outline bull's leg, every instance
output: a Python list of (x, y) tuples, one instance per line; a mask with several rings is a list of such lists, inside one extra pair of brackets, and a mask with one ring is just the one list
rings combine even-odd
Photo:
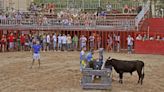
[(141, 77), (142, 76), (141, 71), (137, 70), (138, 75), (139, 79), (138, 78), (138, 83), (140, 83)]
[(121, 83), (123, 83), (122, 78), (123, 80), (123, 73), (121, 73), (123, 72), (119, 73), (119, 78), (120, 76), (119, 83), (123, 84)]
[(141, 85), (142, 85), (144, 77), (144, 71), (142, 75), (141, 73), (142, 76), (141, 77)]

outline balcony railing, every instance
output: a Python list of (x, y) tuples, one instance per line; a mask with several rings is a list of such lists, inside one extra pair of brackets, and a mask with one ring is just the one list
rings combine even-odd
[(24, 19), (20, 20), (12, 19), (6, 19), (4, 20), (0, 20), (0, 28), (7, 29), (17, 28), (18, 29), (42, 29), (40, 30), (49, 29), (94, 29), (103, 30), (118, 29), (122, 29), (126, 30), (130, 29), (134, 29), (135, 25), (135, 23), (134, 19), (120, 19), (104, 20), (84, 20), (72, 21), (72, 22), (65, 20), (53, 19), (49, 19), (42, 21), (40, 21), (36, 19)]

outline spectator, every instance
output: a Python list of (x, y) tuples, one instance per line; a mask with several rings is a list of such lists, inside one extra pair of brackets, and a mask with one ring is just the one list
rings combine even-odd
[(116, 38), (115, 37), (116, 42), (116, 46), (117, 52), (120, 52), (120, 34), (119, 34), (115, 36)]
[(60, 33), (58, 36), (58, 50), (61, 51), (62, 47), (62, 37)]
[(9, 42), (9, 50), (12, 51), (14, 50), (14, 42), (15, 38), (13, 34), (14, 33), (10, 33), (9, 38), (8, 36)]
[(20, 39), (21, 41), (20, 36), (19, 36), (14, 40), (16, 40), (15, 43), (15, 49), (16, 47), (17, 51), (20, 51), (21, 49), (21, 44)]
[(89, 38), (90, 45), (90, 49), (94, 49), (94, 42), (95, 38), (93, 32)]
[(62, 50), (65, 51), (66, 50), (67, 38), (65, 34), (63, 34), (62, 39)]
[(23, 51), (25, 47), (25, 37), (23, 33), (20, 37), (21, 50)]
[(109, 2), (106, 6), (106, 9), (109, 13), (112, 9), (112, 6)]
[(72, 47), (71, 45), (72, 43), (72, 39), (70, 35), (68, 33), (67, 35), (67, 50), (71, 50), (71, 46)]
[(129, 9), (128, 5), (125, 5), (124, 8), (123, 12), (124, 10), (124, 13), (129, 13)]
[(79, 49), (82, 49), (82, 47), (86, 47), (87, 38), (83, 35), (82, 35), (80, 39), (80, 46), (81, 48)]
[(154, 40), (155, 38), (151, 36), (149, 39), (150, 40)]
[(44, 16), (43, 19), (43, 24), (44, 26), (48, 25), (48, 21), (46, 16)]
[(57, 50), (56, 47), (57, 40), (56, 33), (54, 33), (53, 38), (53, 49), (54, 51)]
[(132, 53), (133, 41), (134, 41), (133, 37), (132, 37), (129, 35), (128, 34), (127, 40), (128, 50), (128, 54), (131, 54)]
[(156, 40), (161, 40), (160, 36), (158, 35)]
[(77, 50), (78, 44), (78, 36), (75, 34), (72, 40), (74, 50)]
[(47, 51), (51, 50), (50, 49), (50, 36), (51, 35), (47, 34), (46, 39), (47, 47)]
[(142, 40), (142, 38), (141, 34), (138, 34), (137, 38), (136, 36), (136, 40)]
[(96, 61), (94, 65), (95, 69), (97, 70), (101, 70), (103, 62), (103, 56), (104, 48), (99, 48), (98, 51), (94, 51), (99, 53), (99, 57)]
[(143, 41), (147, 40), (148, 38), (146, 34), (144, 34), (143, 39)]
[(82, 71), (82, 69), (86, 67), (85, 52), (85, 47), (82, 47), (82, 49), (80, 53), (80, 71)]
[(108, 52), (113, 50), (112, 46), (113, 42), (113, 41), (112, 37), (108, 34), (107, 44), (107, 48)]
[(6, 51), (7, 39), (5, 35), (3, 33), (1, 40), (1, 42), (2, 52), (5, 52)]
[(46, 34), (43, 34), (43, 50), (45, 53), (47, 46), (47, 44), (46, 41), (47, 43), (46, 38), (47, 40)]
[(97, 38), (97, 48), (99, 49), (101, 46), (101, 37), (98, 33)]
[(162, 37), (163, 42), (164, 41), (164, 37)]
[(94, 66), (94, 59), (93, 58), (94, 50), (92, 49), (87, 53), (85, 59), (86, 57), (87, 67), (88, 68), (93, 68)]

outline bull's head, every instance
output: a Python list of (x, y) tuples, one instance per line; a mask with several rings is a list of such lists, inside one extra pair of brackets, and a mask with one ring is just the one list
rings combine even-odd
[(112, 68), (112, 58), (110, 57), (106, 60), (105, 64), (105, 68)]

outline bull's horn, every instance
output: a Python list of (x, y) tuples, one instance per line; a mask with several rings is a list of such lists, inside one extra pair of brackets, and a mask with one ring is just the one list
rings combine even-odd
[(110, 57), (106, 60), (111, 60), (113, 58)]

